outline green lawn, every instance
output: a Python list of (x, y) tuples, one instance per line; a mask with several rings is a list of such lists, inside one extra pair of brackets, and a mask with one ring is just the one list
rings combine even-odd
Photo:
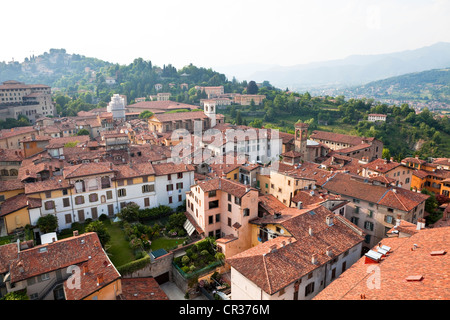
[(121, 266), (136, 259), (129, 245), (129, 242), (125, 238), (125, 236), (118, 223), (107, 223), (105, 220), (105, 226), (107, 227), (108, 231), (111, 236), (111, 240), (107, 245), (107, 252), (111, 260), (115, 266)]
[(170, 238), (163, 237), (152, 240), (151, 247), (152, 251), (154, 251), (162, 248), (167, 250), (167, 249), (175, 247), (177, 245), (183, 244), (186, 238)]

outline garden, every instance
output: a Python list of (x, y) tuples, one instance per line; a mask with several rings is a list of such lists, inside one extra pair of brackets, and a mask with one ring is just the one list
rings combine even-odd
[(186, 218), (182, 206), (174, 210), (170, 207), (161, 205), (150, 209), (140, 209), (138, 205), (130, 203), (121, 210), (117, 215), (118, 219), (114, 221), (110, 219), (105, 215), (101, 215), (97, 221), (86, 219), (85, 223), (74, 222), (69, 229), (62, 230), (59, 235), (59, 239), (72, 236), (74, 230), (78, 230), (80, 234), (90, 231), (97, 232), (101, 242), (112, 262), (118, 269), (122, 273), (130, 273), (145, 266), (150, 262), (150, 258), (147, 252), (162, 249), (169, 251), (187, 242), (187, 234), (183, 227)]

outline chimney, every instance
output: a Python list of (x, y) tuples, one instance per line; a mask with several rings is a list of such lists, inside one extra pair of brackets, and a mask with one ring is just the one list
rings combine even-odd
[(390, 157), (390, 162), (394, 162), (394, 158), (392, 157)]
[(333, 215), (328, 215), (326, 218), (326, 223), (328, 226), (332, 226), (334, 224), (333, 221), (333, 217), (334, 219)]
[(328, 247), (327, 247), (326, 251), (326, 255), (330, 257), (333, 257), (332, 247), (330, 246)]
[(318, 260), (318, 256), (317, 254), (313, 254), (312, 257), (311, 261), (313, 265), (314, 264), (317, 264)]
[(101, 273), (97, 275), (97, 286), (103, 284), (104, 280), (103, 277), (103, 273)]
[(83, 265), (83, 275), (86, 275), (88, 273), (89, 269), (88, 264), (87, 263)]
[(421, 230), (425, 228), (425, 220), (423, 218), (419, 218), (421, 219), (418, 219), (417, 223), (417, 227), (416, 230)]
[(309, 235), (312, 236), (313, 236), (313, 231), (312, 227), (309, 227)]
[(78, 236), (79, 232), (78, 234), (78, 230), (74, 230), (73, 232), (73, 236)]
[(302, 209), (302, 201), (298, 201), (297, 206), (298, 209)]

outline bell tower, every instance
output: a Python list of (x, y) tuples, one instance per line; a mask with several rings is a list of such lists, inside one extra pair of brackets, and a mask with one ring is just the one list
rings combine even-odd
[(216, 103), (213, 101), (205, 101), (204, 104), (204, 112), (206, 116), (210, 119), (210, 127), (212, 128), (216, 126)]
[(295, 151), (296, 151), (302, 154), (302, 159), (306, 159), (307, 143), (308, 129), (309, 125), (305, 123), (300, 122), (295, 124), (295, 141), (294, 139)]

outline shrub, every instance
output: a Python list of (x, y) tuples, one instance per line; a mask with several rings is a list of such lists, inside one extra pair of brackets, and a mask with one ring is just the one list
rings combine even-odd
[(188, 266), (184, 266), (180, 269), (185, 273), (188, 273), (190, 269), (189, 268)]
[(187, 265), (189, 263), (190, 259), (187, 255), (186, 255), (182, 257), (181, 261), (183, 265)]
[(99, 220), (103, 222), (104, 221), (108, 220), (108, 216), (105, 214), (101, 214), (98, 219)]

